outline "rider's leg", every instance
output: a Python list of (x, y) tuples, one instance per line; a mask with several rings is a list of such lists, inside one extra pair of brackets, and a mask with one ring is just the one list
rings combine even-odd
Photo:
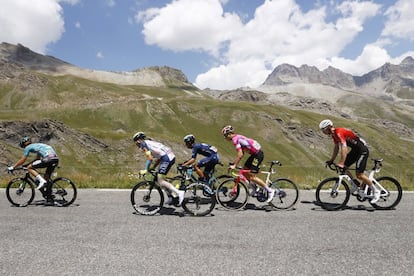
[(194, 168), (197, 174), (200, 178), (204, 178), (205, 176), (203, 172), (197, 164), (195, 164)]
[(372, 182), (367, 175), (364, 174), (365, 169), (366, 167), (367, 161), (369, 154), (368, 148), (364, 148), (356, 163), (356, 172), (357, 178), (361, 180), (363, 184), (369, 185), (371, 191), (371, 195), (373, 195), (373, 199), (369, 202), (374, 203), (375, 203), (379, 200), (380, 196), (380, 191), (376, 189), (375, 184), (374, 186)]
[(57, 159), (50, 159), (47, 161), (47, 165), (44, 177), (47, 182), (45, 194), (46, 196), (46, 200), (49, 201), (53, 201), (52, 194), (52, 189), (51, 176), (55, 169), (58, 165), (59, 161), (59, 159), (55, 158)]
[(37, 188), (37, 189), (41, 189), (46, 183), (46, 181), (39, 172), (37, 172), (35, 168), (39, 168), (43, 167), (39, 164), (41, 164), (41, 160), (37, 160), (31, 164), (28, 165), (27, 168), (30, 174), (35, 177), (39, 184)]
[(160, 186), (164, 187), (171, 192), (175, 193), (178, 196), (179, 200), (179, 204), (180, 206), (184, 198), (184, 191), (179, 190), (174, 187), (175, 186), (168, 182), (164, 179), (170, 169), (175, 162), (175, 159), (171, 160), (166, 156), (163, 156), (160, 160), (159, 164), (158, 175), (157, 179)]

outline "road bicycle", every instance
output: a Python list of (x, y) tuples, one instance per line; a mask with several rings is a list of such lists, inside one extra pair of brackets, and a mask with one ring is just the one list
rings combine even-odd
[[(18, 207), (25, 207), (31, 204), (35, 197), (35, 189), (38, 185), (38, 183), (31, 175), (26, 167), (22, 166), (23, 167), (16, 168), (12, 171), (17, 171), (21, 170), (25, 172), (24, 177), (18, 177), (11, 180), (6, 187), (6, 194), (7, 198), (12, 205)], [(70, 179), (63, 177), (57, 177), (59, 178), (50, 179), (46, 185), (39, 190), (45, 200), (47, 196), (46, 191), (46, 186), (51, 185), (51, 198), (53, 198), (55, 206), (65, 207), (71, 205), (76, 200), (77, 194), (77, 189), (75, 184)]]
[[(200, 182), (189, 182), (185, 167), (179, 167), (179, 171), (180, 175), (170, 178), (165, 179), (171, 183), (178, 180), (180, 181), (179, 190), (185, 191), (184, 195), (184, 199), (181, 205), (184, 210), (191, 215), (196, 216), (205, 216), (211, 213), (214, 208), (216, 203), (214, 199), (211, 195), (212, 191), (208, 185)], [(145, 180), (136, 184), (131, 191), (130, 200), (133, 207), (136, 212), (142, 215), (155, 215), (161, 210), (164, 204), (165, 197), (163, 192), (164, 188), (159, 185), (157, 181), (158, 173), (156, 170), (151, 170), (144, 176)], [(178, 207), (178, 199), (173, 197), (170, 192), (165, 189), (170, 202), (169, 204)]]
[[(183, 167), (181, 163), (177, 167), (177, 172), (180, 174), (185, 173), (186, 179), (188, 183), (200, 182), (208, 185), (211, 190), (212, 194), (211, 195), (215, 194), (219, 185), (225, 180), (234, 178), (233, 176), (228, 174), (223, 174), (216, 176), (217, 169), (215, 169), (209, 172), (207, 176), (207, 180), (199, 178), (198, 174), (196, 173), (193, 164), (186, 167)], [(176, 184), (174, 185), (178, 188), (181, 184), (182, 179), (181, 174), (170, 179), (171, 183)], [(227, 189), (222, 189), (222, 192), (226, 193)], [(222, 166), (224, 165), (221, 162), (216, 164)], [(207, 189), (204, 194), (208, 195)]]
[[(250, 170), (241, 168), (237, 168), (238, 171), (232, 170), (233, 178), (226, 180), (218, 186), (218, 191), (228, 190), (227, 194), (223, 192), (216, 193), (217, 202), (226, 209), (231, 210), (238, 210), (245, 207), (248, 202), (249, 196), (256, 198), (257, 201), (262, 202), (266, 202), (268, 198), (268, 194), (267, 190), (253, 183), (248, 181), (244, 174), (250, 172)], [(277, 161), (269, 162), (270, 166), (268, 171), (261, 171), (261, 173), (266, 174), (266, 178), (265, 182), (270, 188), (275, 189), (275, 195), (269, 205), (277, 209), (290, 209), (294, 207), (299, 198), (299, 188), (292, 180), (285, 178), (279, 178), (271, 180), (271, 176), (276, 173), (275, 165), (282, 166), (281, 162)]]
[(337, 177), (331, 177), (321, 181), (316, 190), (316, 201), (323, 209), (331, 211), (343, 209), (346, 207), (351, 195), (355, 196), (357, 200), (361, 202), (368, 201), (375, 209), (382, 210), (392, 209), (398, 205), (402, 197), (402, 188), (399, 182), (392, 177), (386, 176), (375, 178), (375, 174), (381, 171), (383, 159), (372, 159), (374, 164), (369, 173), (369, 178), (375, 186), (380, 192), (380, 199), (375, 203), (370, 202), (374, 195), (368, 185), (359, 185), (358, 180), (351, 178), (346, 172), (347, 168), (340, 167), (336, 164), (332, 164), (327, 167), (335, 171), (340, 175)]

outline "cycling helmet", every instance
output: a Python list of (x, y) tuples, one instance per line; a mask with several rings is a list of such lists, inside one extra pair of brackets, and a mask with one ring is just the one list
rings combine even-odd
[(146, 135), (142, 132), (138, 132), (134, 134), (133, 137), (133, 141), (135, 142), (140, 139), (145, 139), (146, 137)]
[(26, 142), (31, 141), (31, 138), (26, 136), (22, 138), (19, 144), (20, 147), (23, 148), (25, 147), (25, 143), (28, 143)]
[(319, 125), (319, 128), (322, 130), (330, 126), (333, 126), (333, 124), (331, 120), (327, 119), (323, 120), (322, 120)]
[(187, 144), (194, 144), (195, 140), (195, 136), (191, 134), (189, 134), (184, 137), (184, 142)]
[(226, 136), (230, 133), (234, 133), (234, 130), (232, 126), (230, 125), (225, 126), (222, 130), (222, 133), (225, 137)]

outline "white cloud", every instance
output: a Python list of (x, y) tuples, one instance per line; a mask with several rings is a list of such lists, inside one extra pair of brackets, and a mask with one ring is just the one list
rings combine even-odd
[(162, 48), (177, 51), (197, 50), (209, 52), (211, 55), (217, 56), (224, 43), (232, 38), (234, 34), (238, 32), (243, 25), (237, 15), (224, 12), (219, 0), (179, 0), (174, 1), (162, 8), (152, 8), (137, 14), (136, 20), (143, 23), (143, 33), (147, 44), (156, 45)]
[(382, 33), (383, 36), (390, 36), (409, 40), (414, 42), (414, 18), (413, 14), (414, 6), (414, 1), (410, 0), (399, 0), (392, 6), (387, 10), (385, 14), (388, 18)]
[(76, 23), (75, 21), (75, 27), (79, 29), (81, 29), (81, 24), (78, 20)]
[(20, 43), (36, 52), (45, 53), (47, 46), (51, 43), (58, 41), (61, 37), (64, 30), (64, 21), (62, 17), (62, 10), (58, 0), (34, 0), (30, 1), (22, 0), (0, 0), (0, 41), (16, 44)]
[(101, 51), (97, 52), (96, 57), (100, 59), (103, 59), (104, 57), (103, 53), (104, 52)]
[(137, 15), (136, 19), (141, 21), (144, 27), (143, 32), (146, 43), (174, 51), (198, 50), (206, 52), (215, 57), (217, 65), (196, 77), (195, 84), (201, 88), (228, 89), (247, 86), (255, 87), (261, 84), (276, 66), (287, 63), (297, 66), (304, 64), (316, 66), (321, 70), (331, 66), (356, 75), (366, 73), (388, 62), (400, 62), (401, 57), (391, 58), (385, 47), (391, 42), (385, 36), (390, 36), (414, 39), (414, 19), (410, 13), (414, 8), (414, 2), (410, 0), (399, 0), (384, 13), (388, 18), (382, 37), (362, 47), (356, 59), (349, 59), (341, 56), (342, 52), (353, 43), (364, 30), (367, 21), (381, 16), (381, 5), (371, 1), (326, 1), (327, 5), (318, 2), (313, 9), (304, 12), (294, 0), (264, 1), (256, 10), (253, 18), (244, 24), (236, 13), (224, 13), (223, 6), (229, 1), (211, 0), (176, 0), (162, 8), (150, 9)]

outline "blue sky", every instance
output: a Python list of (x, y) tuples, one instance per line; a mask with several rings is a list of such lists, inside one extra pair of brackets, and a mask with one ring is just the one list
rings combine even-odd
[(387, 62), (398, 64), (407, 56), (414, 56), (414, 0), (337, 1), (333, 0), (261, 0), (49, 0), (0, 0), (0, 41), (23, 45), (37, 52), (55, 57), (83, 68), (108, 71), (131, 71), (150, 66), (168, 66), (179, 69), (199, 88), (230, 89), (241, 87), (256, 87), (262, 84), (275, 67), (283, 63), (299, 66), (306, 64), (315, 66), (322, 70), (331, 66), (353, 75), (361, 75), (377, 68)]

